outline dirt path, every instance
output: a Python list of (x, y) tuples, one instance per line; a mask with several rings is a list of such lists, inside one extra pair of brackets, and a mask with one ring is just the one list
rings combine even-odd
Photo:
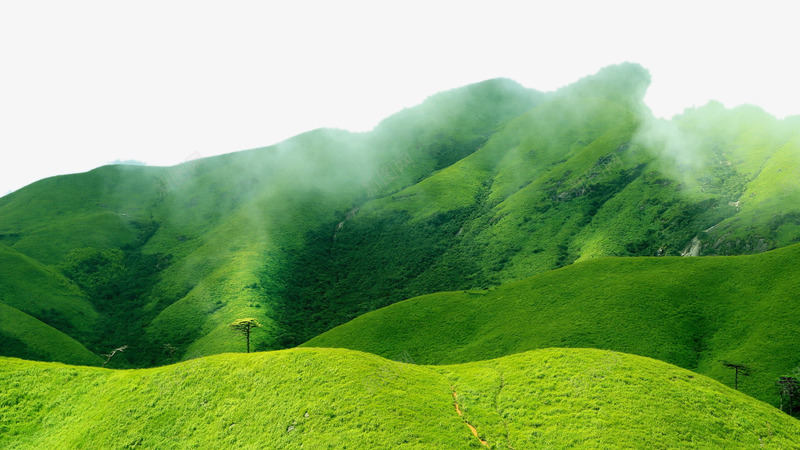
[(336, 228), (334, 232), (333, 239), (335, 240), (339, 232), (346, 222), (351, 219), (355, 216), (359, 209), (358, 207), (354, 207), (354, 208), (347, 212), (345, 217), (344, 220), (339, 223)]
[(456, 392), (453, 386), (451, 386), (452, 393), (454, 400), (454, 407), (458, 415), (463, 419), (465, 424), (468, 426), (472, 433), (480, 442), (484, 446), (488, 447), (487, 441), (481, 439), (478, 433), (476, 428), (464, 419), (463, 418), (463, 414), (459, 406), (458, 401), (458, 397)]

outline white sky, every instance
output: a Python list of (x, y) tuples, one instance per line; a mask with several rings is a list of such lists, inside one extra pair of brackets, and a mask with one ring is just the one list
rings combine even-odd
[(117, 160), (139, 160), (151, 165), (176, 165), (196, 153), (207, 156), (268, 145), (320, 126), (369, 131), (383, 118), (436, 92), (495, 77), (509, 77), (528, 87), (544, 91), (553, 90), (616, 62), (636, 61), (650, 70), (653, 80), (646, 101), (657, 116), (668, 117), (714, 98), (730, 107), (745, 103), (756, 104), (778, 117), (800, 114), (800, 57), (798, 31), (800, 3), (793, 1), (608, 1), (363, 1), (226, 1), (0, 0), (0, 195), (51, 175), (84, 171)]

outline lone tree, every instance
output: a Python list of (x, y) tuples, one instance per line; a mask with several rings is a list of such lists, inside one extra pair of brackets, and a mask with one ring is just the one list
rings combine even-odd
[(738, 377), (740, 373), (744, 376), (749, 376), (750, 368), (744, 365), (725, 361), (720, 361), (725, 367), (731, 368), (735, 370), (735, 379), (734, 386), (735, 390), (738, 390)]
[(177, 351), (178, 349), (174, 346), (168, 343), (163, 345), (165, 353), (168, 355), (171, 365), (174, 361), (174, 355)]
[(246, 340), (247, 348), (247, 354), (250, 350), (250, 339), (251, 329), (259, 327), (262, 325), (254, 318), (242, 318), (244, 319), (239, 319), (230, 324), (231, 328), (241, 333), (245, 336)]
[(781, 376), (776, 383), (778, 387), (781, 400), (780, 409), (791, 415), (794, 415), (796, 409), (800, 403), (800, 382), (797, 378), (789, 376)]
[(115, 354), (119, 352), (121, 353), (125, 351), (128, 347), (129, 346), (125, 345), (124, 346), (117, 348), (113, 350), (108, 354), (106, 354), (102, 355), (107, 357), (106, 361), (101, 364), (104, 368), (105, 366), (111, 359)]

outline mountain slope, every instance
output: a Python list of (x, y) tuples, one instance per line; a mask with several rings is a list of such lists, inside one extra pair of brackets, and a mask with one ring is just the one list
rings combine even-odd
[(99, 315), (78, 288), (58, 272), (4, 245), (0, 244), (0, 290), (0, 347), (3, 355), (91, 365), (100, 363), (100, 359), (77, 341), (91, 335), (97, 325)]
[(28, 359), (67, 362), (72, 364), (89, 365), (99, 365), (103, 360), (92, 352), (68, 335), (13, 307), (0, 302), (0, 346), (4, 354)]
[(800, 438), (800, 424), (780, 411), (691, 372), (649, 359), (599, 350), (541, 350), (484, 362), (454, 366), (428, 367), (401, 363), (362, 353), (329, 349), (297, 349), (249, 355), (220, 355), (153, 369), (117, 371), (0, 358), (0, 379), (7, 388), (0, 392), (0, 445), (9, 448), (56, 448), (112, 445), (175, 448), (215, 445), (249, 447), (397, 447), (482, 448), (481, 440), (488, 446), (521, 448), (582, 446), (647, 447), (729, 447), (766, 446), (784, 449)]
[(800, 286), (800, 244), (790, 247), (752, 256), (683, 258), (603, 258), (580, 263), (486, 291), (445, 292), (410, 299), (359, 317), (310, 340), (304, 347), (340, 347), (369, 352), (388, 357), (404, 352), (421, 364), (449, 364), (488, 359), (538, 348), (555, 347), (589, 347), (621, 351), (659, 359), (704, 374), (732, 386), (734, 374), (721, 364), (720, 359), (750, 366), (751, 375), (738, 380), (741, 391), (777, 405), (776, 379), (799, 366), (800, 345), (795, 338), (799, 315), (797, 291)]
[(134, 243), (140, 233), (139, 229), (149, 222), (151, 208), (159, 194), (159, 182), (165, 173), (166, 169), (138, 166), (115, 165), (102, 167), (86, 173), (52, 177), (35, 183), (0, 199), (0, 241), (20, 252), (47, 264), (57, 265), (73, 249), (86, 247), (117, 248)]
[(0, 273), (0, 302), (25, 312), (44, 321), (66, 333), (84, 337), (90, 333), (98, 318), (98, 314), (76, 286), (57, 271), (0, 243), (0, 267), (5, 268)]
[[(655, 120), (642, 110), (641, 100), (616, 88), (597, 89), (593, 97), (585, 96), (587, 86), (579, 82), (505, 124), (481, 149), (424, 180), (394, 194), (365, 203), (337, 228), (336, 239), (330, 240), (331, 223), (308, 235), (306, 243), (283, 270), (290, 286), (283, 295), (282, 315), (297, 344), (348, 318), (406, 298), (441, 291), (492, 287), (584, 260), (605, 256), (645, 256), (755, 253), (799, 242), (797, 218), (800, 213), (800, 186), (791, 175), (800, 169), (798, 131), (750, 106), (729, 110), (712, 105), (691, 111), (671, 122)], [(606, 71), (593, 77), (613, 87), (621, 85)]]
[(304, 233), (325, 223), (340, 220), (357, 202), (407, 186), (475, 150), (500, 124), (539, 103), (541, 95), (508, 80), (492, 80), (433, 96), (424, 103), (385, 120), (372, 133), (356, 134), (329, 129), (309, 132), (272, 147), (209, 158), (190, 156), (184, 164), (170, 168), (106, 166), (87, 173), (46, 179), (0, 199), (0, 241), (19, 252), (58, 269), (71, 263), (73, 278), (100, 312), (105, 326), (92, 337), (75, 336), (98, 352), (126, 344), (131, 348), (126, 354), (135, 365), (149, 365), (167, 360), (162, 345), (171, 344), (188, 356), (240, 349), (238, 341), (232, 340), (226, 324), (243, 315), (259, 317), (268, 332), (257, 337), (257, 348), (274, 347), (281, 332), (275, 322), (273, 290), (284, 289), (285, 282), (274, 267), (302, 246)]
[[(368, 134), (318, 129), (274, 146), (209, 158), (190, 155), (185, 163), (171, 168), (108, 166), (85, 173), (47, 179), (0, 198), (0, 243), (50, 270), (66, 274), (99, 316), (89, 335), (69, 334), (96, 354), (127, 344), (129, 351), (111, 364), (145, 367), (170, 361), (163, 348), (177, 348), (182, 358), (245, 349), (226, 326), (239, 317), (255, 317), (265, 325), (253, 338), (258, 350), (291, 347), (359, 315), (407, 298), (435, 292), (493, 287), (594, 257), (755, 253), (799, 242), (800, 188), (791, 174), (800, 169), (798, 128), (792, 120), (779, 121), (752, 106), (727, 110), (714, 103), (668, 121), (655, 120), (641, 102), (650, 78), (646, 70), (631, 63), (606, 69), (546, 95), (499, 78), (430, 96), (424, 103), (392, 115)], [(18, 298), (4, 300), (24, 311), (33, 311), (21, 287)], [(70, 315), (59, 302), (39, 306), (58, 315)]]

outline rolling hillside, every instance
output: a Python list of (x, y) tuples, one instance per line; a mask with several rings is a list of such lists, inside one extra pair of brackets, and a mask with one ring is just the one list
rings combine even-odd
[[(714, 101), (668, 120), (654, 118), (643, 101), (651, 77), (643, 67), (627, 63), (605, 68), (554, 92), (540, 93), (506, 79), (490, 80), (433, 95), (420, 105), (400, 111), (366, 134), (320, 128), (276, 145), (207, 158), (195, 153), (175, 167), (110, 165), (84, 173), (44, 179), (0, 199), (0, 448), (110, 447), (381, 448), (681, 448), (790, 448), (800, 441), (799, 422), (779, 410), (778, 377), (799, 374), (800, 210), (800, 117), (778, 120), (753, 105), (727, 109)], [(229, 324), (247, 316), (263, 324), (253, 330), (251, 356)], [(746, 366), (734, 389), (734, 373), (726, 364)], [(103, 369), (108, 351), (125, 346)]]
[(0, 303), (0, 346), (5, 354), (27, 359), (67, 362), (74, 364), (89, 365), (98, 365), (103, 361), (99, 356), (91, 352), (83, 345), (68, 335), (43, 323), (35, 318), (19, 310), (4, 304)]
[(391, 195), (366, 202), (349, 219), (326, 225), (309, 236), (284, 270), (288, 290), (276, 292), (292, 345), (304, 341), (347, 319), (403, 299), (441, 291), (485, 289), (585, 260), (605, 256), (664, 256), (756, 253), (800, 242), (800, 187), (793, 175), (800, 171), (800, 143), (798, 131), (754, 108), (742, 107), (731, 111), (711, 104), (668, 122), (651, 119), (636, 100), (622, 103), (614, 96), (572, 97), (569, 88), (505, 124), (482, 148), (428, 178)]
[[(0, 265), (4, 270), (0, 272), (0, 348), (4, 355), (24, 358), (85, 364), (98, 364), (101, 359), (77, 341), (90, 335), (98, 319), (98, 314), (89, 303), (78, 287), (56, 271), (0, 243)], [(36, 318), (41, 317), (53, 326), (46, 324)]]
[(111, 370), (0, 358), (0, 379), (5, 388), (0, 393), (0, 446), (11, 449), (105, 447), (183, 448), (209, 445), (248, 448), (282, 447), (457, 448), (518, 448), (563, 447), (672, 448), (790, 447), (800, 439), (800, 424), (780, 411), (700, 375), (651, 359), (607, 351), (550, 349), (534, 351), (489, 361), (451, 366), (420, 366), (392, 361), (364, 353), (332, 349), (295, 349), (251, 355), (219, 355), (159, 368), (132, 370)]
[[(98, 353), (127, 343), (131, 348), (127, 355), (138, 366), (167, 361), (160, 347), (167, 343), (178, 347), (183, 354), (207, 354), (240, 349), (230, 338), (226, 324), (243, 314), (260, 317), (266, 325), (274, 324), (274, 300), (265, 289), (274, 284), (284, 285), (274, 267), (300, 247), (305, 231), (337, 219), (362, 199), (389, 191), (418, 179), (474, 150), (498, 125), (536, 104), (540, 95), (507, 80), (494, 80), (431, 97), (425, 104), (390, 117), (368, 135), (331, 130), (316, 130), (272, 147), (203, 159), (189, 158), (184, 164), (170, 168), (108, 166), (86, 173), (43, 180), (0, 199), (0, 242), (59, 271), (67, 268), (96, 309), (102, 310), (103, 324), (92, 337), (76, 337)], [(277, 330), (260, 338), (259, 347), (276, 346)], [(37, 312), (32, 316), (53, 326), (51, 319)], [(394, 170), (391, 181), (385, 176), (388, 169)]]
[[(755, 107), (724, 108), (712, 103), (667, 121), (654, 119), (641, 101), (650, 79), (646, 70), (631, 63), (604, 69), (555, 92), (541, 93), (500, 78), (434, 95), (420, 105), (394, 114), (368, 133), (318, 129), (270, 147), (207, 158), (189, 154), (185, 163), (174, 167), (106, 166), (87, 173), (45, 179), (0, 199), (0, 254), (0, 273), (19, 274), (0, 278), (0, 302), (27, 315), (38, 326), (56, 329), (97, 355), (126, 344), (130, 350), (112, 363), (120, 367), (148, 367), (169, 362), (164, 345), (177, 348), (182, 359), (245, 349), (232, 335), (227, 324), (240, 317), (256, 317), (264, 326), (253, 338), (257, 350), (292, 347), (360, 315), (408, 298), (443, 291), (491, 288), (585, 260), (606, 256), (708, 255), (757, 253), (800, 242), (800, 189), (794, 176), (800, 168), (800, 139), (796, 119), (777, 120)], [(1, 354), (51, 359), (16, 337), (13, 353), (0, 347)]]
[(749, 366), (751, 375), (739, 378), (739, 390), (777, 406), (779, 400), (775, 384), (777, 377), (791, 373), (800, 365), (800, 346), (796, 332), (800, 317), (797, 306), (800, 283), (800, 244), (752, 256), (683, 258), (605, 258), (582, 262), (485, 291), (444, 292), (410, 299), (364, 315), (310, 340), (305, 347), (342, 347), (390, 357), (403, 353), (421, 364), (450, 364), (489, 359), (539, 348), (558, 347), (586, 347), (613, 350), (655, 358), (711, 377), (733, 387), (734, 373), (719, 362), (728, 361)]

